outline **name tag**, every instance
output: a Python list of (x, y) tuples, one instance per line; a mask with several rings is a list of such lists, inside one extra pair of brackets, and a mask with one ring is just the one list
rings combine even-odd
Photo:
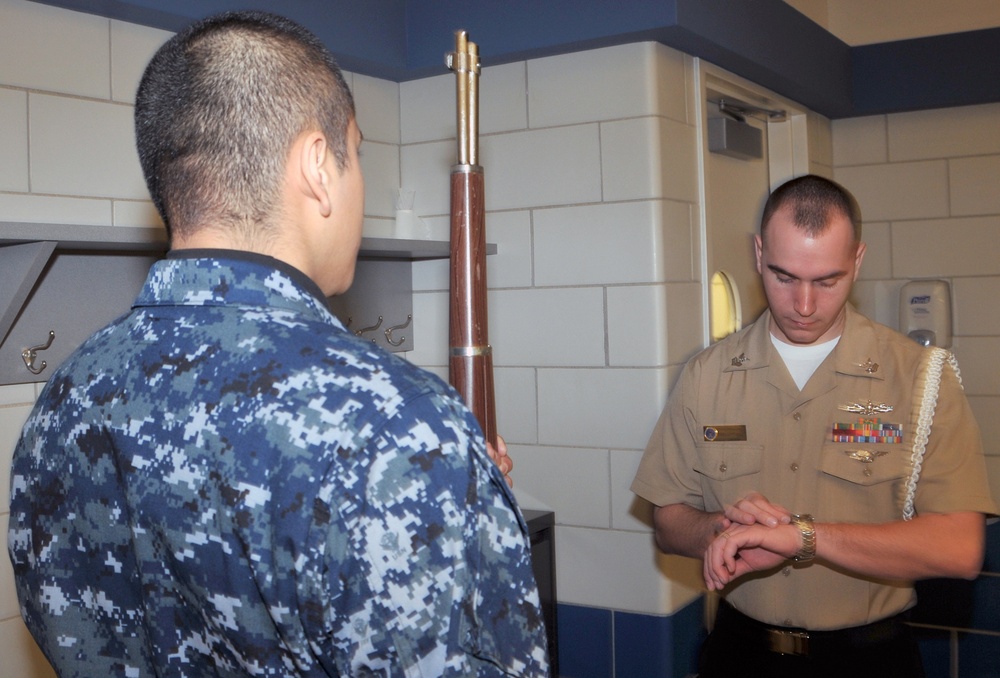
[(746, 425), (716, 425), (714, 426), (703, 426), (703, 433), (704, 441), (708, 442), (747, 441)]

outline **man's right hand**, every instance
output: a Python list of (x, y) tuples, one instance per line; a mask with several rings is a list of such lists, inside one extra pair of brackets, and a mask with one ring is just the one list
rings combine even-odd
[(788, 525), (791, 521), (791, 512), (783, 507), (772, 503), (759, 493), (751, 492), (731, 506), (727, 506), (724, 513), (726, 518), (733, 523), (737, 524), (748, 525), (760, 524), (769, 527), (776, 527), (780, 525)]

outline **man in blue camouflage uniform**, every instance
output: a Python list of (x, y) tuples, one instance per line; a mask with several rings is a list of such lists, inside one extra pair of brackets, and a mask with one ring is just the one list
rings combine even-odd
[(324, 299), (349, 287), (361, 236), (363, 192), (353, 100), (329, 52), (299, 26), (270, 15), (239, 12), (199, 22), (161, 47), (144, 75), (135, 105), (139, 153), (151, 193), (171, 233), (172, 252), (154, 266), (131, 312), (88, 340), (53, 374), (25, 427), (13, 461), (9, 544), (24, 621), (60, 676), (535, 676), (547, 674), (544, 628), (531, 567), (526, 526), (472, 416), (448, 385), (350, 333), (328, 310)]

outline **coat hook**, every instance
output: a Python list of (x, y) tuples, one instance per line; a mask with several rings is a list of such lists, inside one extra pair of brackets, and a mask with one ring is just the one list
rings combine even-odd
[(380, 315), (375, 325), (369, 327), (361, 328), (355, 332), (356, 336), (360, 337), (364, 334), (378, 329), (381, 325), (383, 321), (383, 317)]
[(38, 351), (46, 350), (51, 347), (55, 336), (55, 332), (50, 330), (46, 344), (24, 349), (22, 352), (22, 358), (28, 370), (35, 375), (39, 374), (47, 367), (47, 362), (43, 360), (37, 369), (34, 364)]
[(412, 314), (408, 314), (407, 317), (406, 322), (400, 325), (389, 327), (384, 332), (388, 343), (393, 346), (399, 346), (406, 340), (405, 336), (401, 337), (397, 340), (393, 340), (392, 333), (396, 330), (404, 329), (410, 325), (412, 318)]

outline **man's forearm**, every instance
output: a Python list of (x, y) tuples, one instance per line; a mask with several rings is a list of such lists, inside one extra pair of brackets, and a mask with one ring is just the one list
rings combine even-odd
[(654, 522), (656, 543), (661, 550), (666, 553), (686, 556), (701, 559), (708, 546), (717, 534), (728, 527), (730, 523), (721, 512), (711, 513), (699, 510), (683, 504), (673, 504), (654, 508)]
[(915, 580), (933, 577), (957, 577), (971, 579), (979, 573), (982, 563), (984, 547), (984, 518), (981, 513), (959, 512), (947, 514), (928, 514), (906, 521), (870, 525), (862, 524), (816, 523), (817, 557), (861, 575), (888, 579)]

